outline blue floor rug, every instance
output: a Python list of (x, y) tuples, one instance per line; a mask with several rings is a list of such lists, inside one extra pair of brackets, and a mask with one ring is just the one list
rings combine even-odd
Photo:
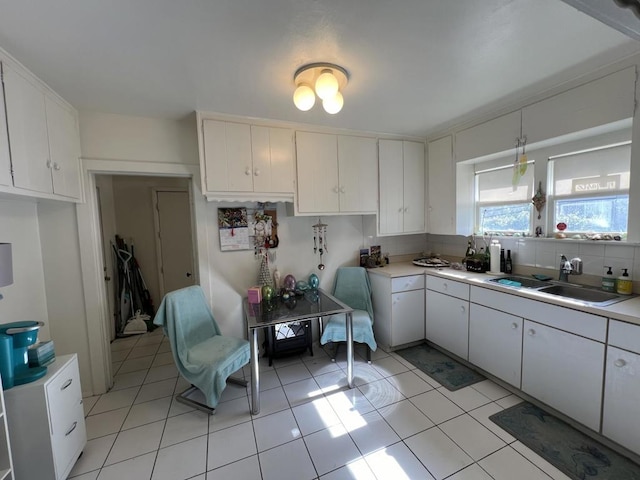
[(425, 344), (411, 347), (395, 351), (395, 353), (401, 356), (422, 371), (437, 381), (451, 391), (454, 391), (475, 383), (485, 380), (485, 377), (441, 352)]
[(524, 402), (499, 412), (489, 417), (495, 423), (568, 476), (575, 480), (640, 480), (640, 466), (632, 461), (570, 426), (570, 425), (528, 402)]

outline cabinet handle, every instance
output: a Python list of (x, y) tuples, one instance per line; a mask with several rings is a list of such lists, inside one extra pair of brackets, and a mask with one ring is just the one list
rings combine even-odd
[(46, 167), (50, 169), (52, 168), (52, 163), (50, 159), (47, 159), (46, 162)]
[(255, 176), (259, 176), (260, 175), (260, 171), (259, 169), (255, 169), (254, 174)]
[(247, 176), (251, 175), (251, 169), (247, 167), (245, 171), (245, 175), (247, 175)]
[(536, 332), (535, 331), (534, 329), (530, 329), (529, 328), (528, 333), (530, 336), (534, 336)]
[(60, 389), (61, 391), (64, 390), (69, 387), (72, 383), (72, 379), (68, 379)]
[(511, 329), (516, 329), (518, 328), (518, 324), (515, 322), (513, 322), (511, 327), (513, 328)]
[(622, 359), (619, 359), (615, 361), (614, 364), (616, 367), (624, 367), (626, 365), (626, 361)]
[(336, 186), (333, 188), (333, 192), (335, 193), (339, 193), (339, 188), (340, 187)]
[(53, 164), (53, 169), (57, 171), (61, 170), (60, 169), (59, 163), (55, 162)]
[(461, 312), (463, 312), (463, 314), (466, 310), (465, 306), (461, 306)]
[(443, 283), (443, 289), (446, 290), (448, 289), (448, 285), (447, 283)]
[(345, 193), (346, 190), (344, 189), (346, 188), (341, 186), (340, 189), (340, 193)]
[(77, 423), (79, 422), (75, 421), (72, 426), (65, 434), (65, 436), (68, 436), (76, 429), (77, 425)]
[(402, 213), (403, 210), (401, 206), (398, 210), (398, 213)]
[(408, 212), (409, 207), (405, 207), (404, 210), (405, 213)]

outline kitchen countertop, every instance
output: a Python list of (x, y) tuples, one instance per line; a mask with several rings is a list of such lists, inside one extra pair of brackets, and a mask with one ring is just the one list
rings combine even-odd
[(465, 270), (457, 270), (450, 268), (430, 268), (417, 266), (410, 262), (401, 262), (367, 270), (371, 274), (382, 275), (391, 278), (413, 275), (427, 274), (450, 279), (517, 296), (586, 312), (630, 323), (640, 325), (640, 296), (633, 296), (628, 299), (606, 306), (599, 307), (584, 304), (580, 302), (528, 289), (519, 289), (498, 284), (486, 282), (490, 277), (494, 279), (495, 275), (470, 272)]

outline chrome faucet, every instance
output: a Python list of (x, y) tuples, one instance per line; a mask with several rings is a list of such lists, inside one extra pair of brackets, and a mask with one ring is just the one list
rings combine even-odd
[(576, 257), (569, 260), (567, 258), (564, 254), (561, 254), (560, 268), (559, 275), (559, 281), (568, 282), (568, 275), (578, 275), (582, 274), (583, 266), (581, 258)]

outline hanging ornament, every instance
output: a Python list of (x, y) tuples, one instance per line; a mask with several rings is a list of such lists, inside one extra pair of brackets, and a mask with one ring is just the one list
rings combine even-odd
[(546, 196), (542, 189), (542, 183), (540, 180), (538, 188), (535, 194), (532, 198), (532, 202), (538, 213), (537, 219), (541, 219), (541, 212), (546, 202)]

